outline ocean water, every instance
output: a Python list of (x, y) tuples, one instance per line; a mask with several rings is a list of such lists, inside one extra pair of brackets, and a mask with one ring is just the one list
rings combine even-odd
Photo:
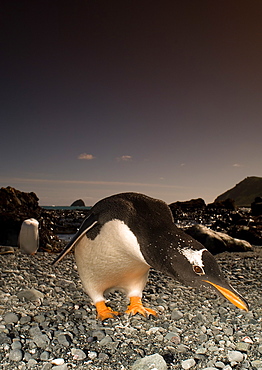
[(64, 241), (68, 243), (72, 238), (75, 234), (57, 234), (57, 236), (59, 239)]
[(93, 207), (89, 206), (85, 206), (81, 207), (76, 206), (70, 207), (72, 206), (40, 206), (43, 208), (47, 210), (89, 210)]

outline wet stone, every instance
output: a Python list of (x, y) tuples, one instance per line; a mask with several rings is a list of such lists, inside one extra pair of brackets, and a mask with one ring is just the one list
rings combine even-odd
[(37, 346), (37, 347), (45, 349), (49, 344), (50, 342), (50, 340), (46, 334), (40, 334), (42, 335), (38, 335), (34, 336), (33, 340)]
[(167, 369), (167, 365), (164, 359), (161, 355), (157, 354), (153, 354), (145, 357), (138, 360), (132, 365), (131, 369), (134, 370), (145, 370), (150, 369), (165, 370)]
[(45, 316), (43, 315), (38, 315), (34, 317), (34, 321), (38, 323), (43, 323), (45, 320)]
[(236, 345), (236, 349), (237, 351), (246, 352), (249, 350), (250, 346), (250, 344), (248, 343), (242, 342), (238, 342)]
[(105, 346), (112, 342), (112, 338), (108, 335), (107, 335), (100, 341), (99, 345), (100, 343), (100, 346)]
[(30, 368), (36, 367), (34, 366), (38, 363), (37, 362), (35, 359), (31, 358), (27, 363), (27, 367)]
[(173, 332), (168, 332), (170, 333), (167, 333), (165, 337), (164, 338), (164, 339), (169, 341), (175, 344), (179, 344), (181, 340), (179, 335), (177, 333)]
[(14, 341), (11, 346), (13, 350), (14, 349), (21, 349), (22, 347), (22, 345), (20, 341)]
[(174, 309), (171, 314), (171, 320), (178, 321), (176, 320), (180, 320), (183, 316), (183, 313), (181, 311), (177, 310)]
[(220, 361), (219, 361), (215, 363), (215, 367), (218, 368), (219, 368), (223, 369), (225, 366), (224, 362)]
[(30, 301), (35, 301), (39, 299), (43, 299), (44, 298), (44, 294), (41, 292), (33, 288), (32, 289), (26, 290), (21, 291), (17, 293), (17, 297), (21, 300)]
[(57, 365), (56, 367), (56, 365), (51, 368), (51, 370), (68, 370), (68, 368), (67, 364), (62, 364), (64, 365)]
[(242, 353), (238, 351), (229, 351), (228, 354), (228, 360), (231, 362), (236, 362), (238, 363), (243, 361), (244, 357)]
[(4, 320), (6, 324), (13, 324), (18, 322), (19, 320), (18, 314), (17, 316), (15, 313), (10, 312), (4, 315)]
[(192, 357), (191, 359), (187, 359), (181, 362), (181, 365), (184, 370), (190, 369), (192, 367), (197, 363), (195, 361)]
[(258, 369), (262, 368), (262, 360), (255, 360), (251, 362), (251, 364), (254, 368)]
[(74, 360), (82, 360), (86, 358), (86, 356), (85, 352), (80, 349), (74, 348), (72, 348), (71, 353), (72, 355)]
[(69, 347), (71, 342), (69, 336), (64, 334), (60, 334), (58, 337), (58, 343), (66, 347)]
[(10, 351), (9, 355), (9, 359), (12, 361), (18, 362), (22, 360), (23, 356), (23, 354), (21, 350), (19, 349), (14, 349)]
[(23, 325), (30, 322), (31, 320), (31, 316), (22, 316), (20, 320), (20, 324)]
[(40, 356), (40, 360), (43, 361), (47, 361), (48, 360), (50, 355), (48, 351), (43, 351)]

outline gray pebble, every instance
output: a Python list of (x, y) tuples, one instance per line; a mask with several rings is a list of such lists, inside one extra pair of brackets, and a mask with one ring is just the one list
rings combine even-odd
[(95, 339), (96, 337), (98, 341), (101, 341), (105, 336), (105, 335), (104, 331), (98, 330), (97, 331), (93, 331), (92, 334), (92, 335)]
[(181, 311), (177, 310), (174, 309), (171, 314), (171, 320), (172, 320), (176, 321), (182, 318), (183, 317), (183, 313)]
[(0, 345), (3, 344), (11, 343), (11, 339), (8, 335), (4, 333), (0, 333)]
[(72, 348), (71, 353), (73, 355), (73, 359), (76, 360), (82, 360), (86, 358), (86, 356), (85, 352), (80, 349), (74, 348)]
[(44, 294), (41, 292), (33, 288), (32, 289), (26, 290), (21, 291), (17, 293), (17, 297), (21, 300), (30, 301), (35, 301), (44, 297)]
[(15, 313), (10, 312), (4, 315), (4, 320), (6, 324), (13, 324), (18, 322), (19, 320), (18, 314), (17, 316)]
[(58, 343), (66, 347), (70, 346), (70, 342), (68, 336), (67, 336), (64, 334), (60, 334), (58, 337)]
[(215, 366), (218, 368), (222, 368), (222, 370), (225, 366), (224, 362), (220, 361), (219, 361), (215, 363)]
[(46, 334), (40, 334), (42, 335), (37, 335), (33, 337), (33, 340), (37, 346), (38, 347), (44, 349), (49, 345), (50, 341), (50, 340)]
[(207, 352), (207, 348), (206, 348), (202, 346), (201, 346), (199, 347), (198, 347), (195, 353), (198, 354), (205, 354)]
[(167, 365), (165, 361), (161, 355), (157, 354), (152, 354), (154, 355), (147, 356), (143, 358), (138, 360), (132, 365), (131, 369), (134, 370), (146, 370), (150, 369), (165, 370), (167, 369)]
[(238, 351), (229, 351), (227, 357), (228, 355), (228, 360), (231, 362), (236, 362), (238, 363), (243, 361), (244, 357), (242, 353)]
[(38, 325), (34, 325), (36, 326), (31, 327), (29, 331), (30, 336), (33, 337), (39, 335), (43, 334), (42, 333), (41, 330)]
[(99, 342), (100, 346), (104, 346), (112, 342), (112, 338), (108, 335), (107, 335)]
[(233, 335), (233, 328), (231, 327), (227, 327), (224, 329), (224, 333), (228, 336), (229, 336)]
[(106, 353), (101, 352), (100, 354), (99, 352), (98, 359), (102, 361), (106, 361), (110, 358), (109, 357)]
[(262, 368), (262, 360), (257, 360), (259, 359), (251, 361), (251, 365), (257, 369)]
[(22, 325), (30, 322), (31, 320), (31, 316), (27, 316), (29, 315), (25, 316), (22, 316), (20, 320), (20, 324), (22, 324)]
[(62, 364), (64, 365), (60, 365), (54, 366), (50, 369), (52, 370), (67, 370), (68, 368), (67, 364)]
[(19, 349), (15, 349), (11, 350), (9, 354), (9, 358), (11, 361), (15, 361), (18, 362), (22, 360), (23, 356), (23, 354), (21, 350)]
[(175, 344), (179, 344), (181, 340), (180, 341), (180, 337), (177, 333), (173, 332), (168, 332), (170, 333), (167, 333), (165, 337), (164, 338), (164, 339), (174, 343)]
[(29, 352), (25, 352), (24, 355), (23, 360), (24, 358), (24, 361), (28, 362), (32, 357), (32, 356)]
[(192, 358), (184, 360), (181, 363), (182, 368), (185, 370), (189, 369), (195, 365), (196, 363), (194, 359)]
[(40, 356), (40, 360), (42, 361), (46, 361), (49, 360), (49, 355), (50, 355), (48, 351), (43, 351)]
[(91, 358), (89, 359), (94, 360), (96, 357), (97, 359), (97, 352), (94, 351), (90, 351), (88, 354), (88, 358)]
[(179, 344), (177, 347), (177, 351), (181, 353), (184, 353), (188, 351), (188, 347), (187, 346), (183, 344)]
[(33, 358), (29, 359), (29, 361), (27, 363), (27, 368), (31, 368), (35, 366), (37, 363), (38, 362), (34, 359)]
[(208, 336), (205, 334), (200, 334), (198, 337), (199, 341), (202, 342), (206, 342), (208, 340)]
[(52, 369), (52, 364), (48, 362), (44, 363), (41, 369), (42, 370), (48, 370)]
[(22, 346), (21, 342), (16, 340), (16, 341), (13, 342), (11, 346), (13, 350), (14, 349), (21, 349), (22, 347)]
[(34, 321), (38, 323), (43, 323), (45, 320), (45, 316), (43, 315), (37, 315), (34, 317)]
[(250, 346), (250, 344), (248, 343), (243, 342), (239, 342), (236, 344), (236, 348), (235, 348), (237, 351), (246, 352), (249, 350)]

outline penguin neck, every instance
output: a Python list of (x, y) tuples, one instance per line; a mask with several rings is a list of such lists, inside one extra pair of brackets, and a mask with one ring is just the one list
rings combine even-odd
[(174, 273), (173, 262), (176, 258), (178, 253), (174, 247), (173, 239), (171, 235), (168, 234), (163, 236), (163, 234), (158, 236), (154, 243), (146, 245), (142, 250), (142, 253), (147, 263), (154, 269), (172, 277), (175, 278)]

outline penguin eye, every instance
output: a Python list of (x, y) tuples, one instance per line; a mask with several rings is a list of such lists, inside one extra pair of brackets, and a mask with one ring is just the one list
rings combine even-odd
[(194, 265), (193, 266), (193, 270), (196, 274), (200, 275), (204, 275), (205, 274), (203, 270), (200, 266)]

